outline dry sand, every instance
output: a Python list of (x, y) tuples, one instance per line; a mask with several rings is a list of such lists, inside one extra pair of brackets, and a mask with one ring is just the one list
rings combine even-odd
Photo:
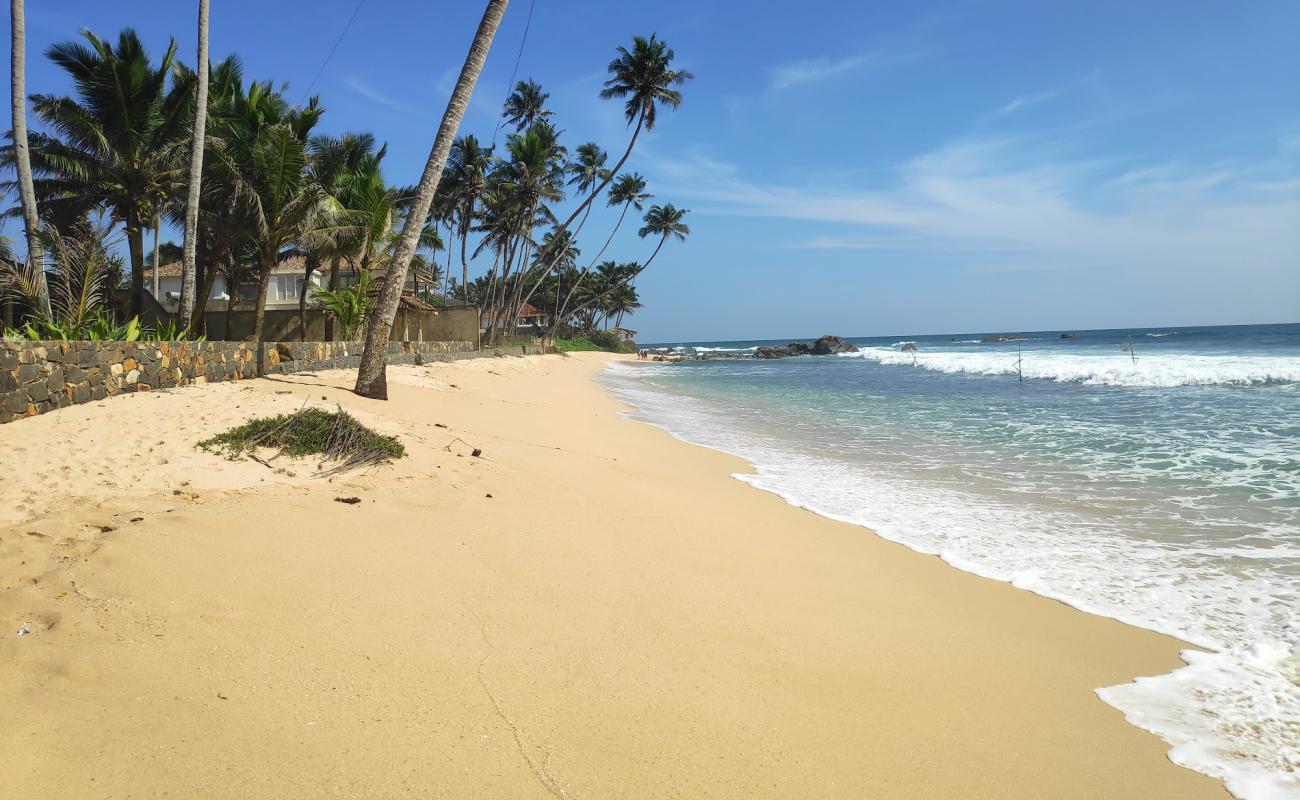
[[(485, 360), (391, 370), (391, 402), (363, 401), (347, 391), (353, 375), (338, 371), (123, 397), (0, 426), (0, 798), (545, 798), (1225, 798), (1219, 783), (1168, 763), (1159, 739), (1129, 726), (1092, 689), (1174, 668), (1180, 643), (963, 573), (853, 527), (814, 516), (730, 478), (746, 464), (628, 420), (592, 380), (606, 356)], [(367, 474), (318, 480), (303, 463), (278, 472), (253, 462), (234, 463), (194, 450), (195, 441), (253, 414), (295, 409), (305, 403), (342, 406), (407, 443), (411, 457)], [(456, 437), (484, 449), (482, 458), (468, 457)]]

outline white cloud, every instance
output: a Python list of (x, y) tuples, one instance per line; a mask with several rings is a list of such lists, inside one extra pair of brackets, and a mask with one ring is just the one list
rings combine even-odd
[(354, 92), (373, 102), (399, 112), (428, 117), (433, 115), (428, 109), (420, 109), (408, 104), (394, 99), (381, 92), (355, 76), (351, 76), (344, 81), (345, 85)]
[(918, 50), (870, 50), (837, 59), (821, 58), (802, 60), (779, 65), (771, 69), (770, 89), (777, 91), (799, 85), (817, 82), (847, 73), (866, 70), (882, 69), (896, 64), (921, 58), (925, 53)]
[(1037, 146), (1023, 139), (962, 140), (900, 164), (887, 184), (867, 189), (829, 185), (781, 185), (748, 180), (730, 165), (699, 158), (667, 163), (657, 159), (646, 164), (659, 194), (688, 201), (696, 213), (811, 221), (847, 228), (849, 235), (834, 234), (802, 243), (812, 249), (888, 249), (896, 251), (1003, 252), (1014, 262), (1064, 269), (1124, 269), (1152, 275), (1231, 275), (1237, 280), (1286, 276), (1300, 260), (1300, 196), (1255, 188), (1295, 180), (1294, 171), (1275, 163), (1201, 169), (1176, 163), (1117, 173), (1115, 163), (1061, 158), (1057, 148)]
[(1033, 105), (1045, 102), (1055, 98), (1060, 94), (1060, 90), (1054, 89), (1027, 95), (1018, 96), (999, 109), (999, 114), (1010, 114), (1022, 108)]

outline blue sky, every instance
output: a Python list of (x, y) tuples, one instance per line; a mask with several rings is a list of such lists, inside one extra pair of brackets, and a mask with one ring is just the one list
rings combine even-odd
[[(1292, 2), (899, 3), (609, 2), (537, 0), (518, 75), (545, 85), (570, 148), (590, 138), (619, 154), (628, 137), (619, 104), (597, 98), (607, 61), (634, 34), (657, 33), (675, 49), (681, 66), (695, 73), (680, 111), (664, 114), (628, 164), (646, 176), (657, 201), (690, 208), (691, 239), (669, 245), (638, 282), (645, 308), (628, 322), (647, 341), (1044, 329), (1297, 321), (1300, 317), (1300, 33), (1300, 4)], [(390, 143), (387, 174), (394, 183), (415, 182), (481, 9), (478, 4), (368, 0), (313, 87), (327, 108), (324, 130), (369, 130)], [(212, 0), (212, 56), (240, 53), (249, 76), (289, 82), (291, 98), (304, 94), (356, 5), (355, 0), (319, 0), (310, 6), (278, 0)], [(39, 55), (49, 43), (74, 37), (83, 26), (105, 36), (131, 24), (158, 53), (174, 35), (186, 61), (194, 61), (193, 3), (60, 1), (28, 4), (29, 92), (63, 92), (68, 83)], [(530, 3), (513, 0), (463, 130), (490, 139), (521, 43)], [(652, 248), (627, 225), (608, 255), (619, 260), (644, 259)], [(615, 220), (603, 210), (589, 221), (580, 246), (594, 254)]]

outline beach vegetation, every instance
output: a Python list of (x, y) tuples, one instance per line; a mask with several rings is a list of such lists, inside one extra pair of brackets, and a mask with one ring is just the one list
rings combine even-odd
[[(412, 187), (395, 183), (384, 173), (385, 144), (373, 133), (320, 134), (327, 107), (316, 95), (291, 103), (287, 84), (270, 79), (248, 80), (236, 54), (209, 63), (206, 51), (207, 2), (198, 2), (202, 70), (185, 63), (172, 40), (151, 49), (130, 27), (109, 38), (84, 30), (80, 38), (55, 44), (43, 53), (71, 82), (68, 92), (29, 95), (35, 130), (18, 138), (25, 70), (16, 75), (15, 135), (0, 151), (0, 163), (13, 168), (16, 179), (3, 184), (23, 202), (8, 214), (31, 219), (27, 263), (12, 262), (24, 290), (14, 329), (78, 331), (84, 327), (53, 307), (62, 289), (55, 256), (41, 254), (43, 236), (88, 236), (87, 220), (111, 228), (124, 255), (106, 269), (95, 293), (103, 300), (72, 314), (106, 334), (143, 315), (146, 271), (166, 258), (182, 260), (180, 310), (175, 322), (140, 328), (142, 336), (203, 336), (205, 313), (218, 277), (228, 289), (227, 310), (254, 312), (254, 338), (262, 340), (271, 274), (290, 258), (301, 258), (305, 270), (298, 300), (300, 338), (305, 338), (307, 309), (327, 308), (326, 338), (355, 337), (373, 319), (385, 321), (413, 281), (415, 297), (434, 306), (478, 305), (487, 345), (522, 333), (551, 336), (568, 327), (586, 334), (619, 325), (641, 306), (635, 283), (670, 238), (685, 238), (685, 210), (655, 204), (645, 178), (627, 167), (641, 138), (682, 102), (682, 87), (694, 77), (675, 65), (675, 53), (661, 38), (638, 36), (616, 50), (599, 96), (621, 103), (629, 134), (615, 146), (585, 139), (571, 145), (542, 84), (531, 77), (516, 82), (502, 104), (499, 133), (458, 132), (459, 116), (448, 142), (436, 142), (432, 171)], [(633, 212), (641, 218), (640, 237), (655, 242), (646, 259), (609, 260)], [(619, 210), (612, 228), (592, 229), (600, 208)], [(184, 229), (184, 247), (162, 242), (165, 224)], [(485, 56), (490, 32), (481, 26), (469, 61)], [(504, 2), (488, 2), (485, 25), (504, 11)], [(233, 313), (226, 313), (224, 338), (231, 338)], [(386, 293), (388, 271), (401, 276)], [(32, 192), (24, 192), (23, 175), (30, 171)], [(471, 81), (456, 102), (468, 103)]]
[(262, 449), (275, 451), (271, 458), (283, 456), (293, 458), (320, 456), (322, 471), (330, 473), (358, 467), (380, 464), (405, 455), (405, 448), (397, 438), (377, 433), (340, 408), (333, 412), (317, 408), (305, 408), (293, 413), (252, 419), (245, 423), (198, 443), (198, 448), (236, 460), (247, 457), (263, 460), (258, 454)]

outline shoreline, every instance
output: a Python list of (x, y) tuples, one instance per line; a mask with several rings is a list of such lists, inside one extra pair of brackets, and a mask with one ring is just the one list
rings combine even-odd
[[(100, 498), (21, 524), (0, 522), (0, 566), (48, 557), (35, 585), (0, 585), (0, 612), (54, 620), (34, 637), (0, 637), (0, 663), (17, 667), (0, 680), (0, 752), (18, 767), (0, 776), (0, 787), (78, 797), (125, 785), (217, 796), (237, 764), (247, 785), (228, 796), (274, 796), (328, 785), (387, 796), (637, 796), (1228, 797), (1219, 782), (1169, 763), (1159, 738), (1131, 726), (1092, 690), (1178, 667), (1180, 643), (971, 573), (733, 480), (749, 463), (629, 418), (596, 379), (608, 356), (510, 358), (395, 370), (393, 400), (386, 405), (350, 396), (338, 372), (240, 383), (249, 389), (200, 388), (64, 411), (5, 427), (35, 447), (56, 428), (69, 440), (78, 425), (137, 424), (152, 415), (209, 414), (185, 436), (237, 423), (243, 413), (325, 397), (410, 444), (411, 457), (374, 473), (325, 482), (192, 453), (175, 441), (132, 484), (109, 486)], [(48, 469), (5, 486), (6, 507), (71, 472), (113, 464), (100, 453), (71, 460), (64, 441), (45, 447)], [(455, 435), (484, 448), (484, 459), (462, 457), (441, 448)], [(344, 491), (364, 498), (353, 508), (330, 502)], [(40, 539), (14, 529), (47, 527)]]

